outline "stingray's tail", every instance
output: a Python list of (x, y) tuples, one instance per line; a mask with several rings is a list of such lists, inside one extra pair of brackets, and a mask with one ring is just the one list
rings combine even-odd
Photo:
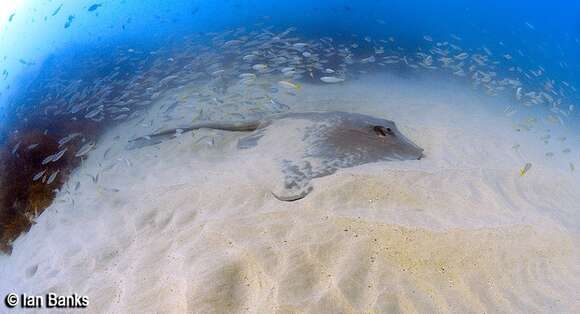
[(260, 121), (240, 121), (236, 122), (226, 121), (207, 121), (195, 123), (191, 125), (179, 128), (175, 128), (159, 131), (147, 136), (151, 138), (161, 137), (183, 133), (202, 128), (223, 130), (228, 131), (253, 131), (257, 129), (260, 125)]
[(177, 135), (194, 130), (203, 128), (214, 129), (229, 131), (236, 131), (240, 132), (251, 131), (258, 129), (261, 123), (259, 120), (254, 120), (250, 121), (208, 121), (195, 123), (191, 125), (178, 128), (174, 128), (162, 130), (149, 135), (136, 138), (129, 141), (128, 149), (134, 149), (161, 143), (162, 140), (171, 138)]

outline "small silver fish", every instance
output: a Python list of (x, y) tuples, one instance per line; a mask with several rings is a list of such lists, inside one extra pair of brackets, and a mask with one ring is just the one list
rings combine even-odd
[(91, 142), (84, 145), (84, 146), (79, 149), (79, 150), (75, 155), (75, 157), (81, 157), (87, 154), (95, 145), (95, 143), (93, 142)]
[(94, 176), (90, 174), (85, 174), (90, 177), (93, 183), (97, 183), (99, 178), (99, 174), (98, 174)]
[(455, 56), (456, 59), (460, 60), (464, 60), (468, 58), (469, 56), (470, 55), (464, 52), (462, 53), (461, 53)]
[(256, 77), (256, 75), (252, 73), (243, 73), (239, 75), (239, 78), (242, 79), (255, 79)]
[(42, 162), (42, 165), (45, 165), (49, 163), (53, 160), (54, 156), (55, 155), (51, 155), (47, 156)]
[(123, 120), (129, 117), (129, 115), (127, 114), (121, 114), (113, 118), (114, 121)]
[(320, 78), (320, 80), (323, 82), (332, 84), (333, 83), (338, 83), (343, 82), (346, 80), (342, 78), (328, 76), (325, 76)]
[(49, 185), (55, 180), (60, 171), (61, 170), (58, 170), (54, 172), (49, 176), (47, 181), (46, 184)]
[(100, 190), (111, 193), (116, 193), (120, 192), (120, 189), (114, 188), (108, 188), (100, 186), (99, 185), (99, 190)]
[(67, 152), (68, 148), (64, 148), (64, 149), (60, 151), (54, 155), (53, 154), (52, 162), (55, 162), (62, 158), (66, 152)]
[(21, 144), (21, 141), (20, 141), (13, 147), (15, 148), (13, 148), (11, 153), (14, 155), (18, 150)]
[(95, 109), (85, 115), (85, 118), (89, 119), (95, 117), (100, 114), (103, 110), (103, 106), (102, 105)]
[(65, 136), (67, 137), (62, 138), (58, 141), (59, 145), (59, 147), (67, 143), (76, 137), (80, 136), (83, 134), (81, 133), (72, 133), (72, 134)]
[(104, 152), (103, 157), (104, 158), (106, 159), (108, 154), (109, 154), (110, 150), (111, 152), (112, 147), (109, 148)]
[(253, 69), (257, 71), (262, 71), (266, 69), (267, 69), (267, 65), (263, 64), (256, 64), (252, 66), (252, 70)]
[(43, 170), (34, 175), (33, 180), (33, 181), (37, 181), (46, 173), (47, 169)]

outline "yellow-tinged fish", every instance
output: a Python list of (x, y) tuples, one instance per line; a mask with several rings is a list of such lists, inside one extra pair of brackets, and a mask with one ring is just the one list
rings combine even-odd
[(278, 82), (279, 85), (286, 88), (292, 88), (296, 90), (300, 90), (301, 89), (301, 85), (297, 83), (293, 83), (288, 81), (286, 81), (283, 80)]
[(520, 176), (522, 176), (522, 177), (531, 169), (532, 165), (531, 163), (526, 163), (520, 170)]

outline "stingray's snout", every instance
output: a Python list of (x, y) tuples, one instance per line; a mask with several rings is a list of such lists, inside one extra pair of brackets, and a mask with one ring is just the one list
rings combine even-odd
[(424, 150), (413, 142), (407, 138), (401, 135), (400, 139), (401, 139), (403, 143), (406, 147), (406, 151), (412, 156), (416, 158), (416, 160), (419, 160), (425, 157)]
[(417, 160), (420, 160), (425, 157), (424, 150), (416, 145), (414, 144), (413, 144), (415, 147), (415, 156), (417, 156)]
[(424, 150), (421, 148), (412, 143), (406, 143), (407, 148), (406, 151), (410, 159), (420, 160), (425, 157)]

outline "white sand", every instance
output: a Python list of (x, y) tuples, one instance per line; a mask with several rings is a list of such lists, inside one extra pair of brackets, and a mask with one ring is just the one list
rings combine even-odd
[[(12, 257), (0, 257), (0, 296), (12, 291), (37, 295), (52, 291), (62, 294), (76, 293), (90, 296), (89, 313), (170, 313), (175, 312), (214, 313), (331, 313), (528, 312), (569, 313), (580, 312), (580, 174), (569, 170), (568, 161), (578, 157), (578, 147), (569, 155), (558, 154), (550, 159), (544, 156), (547, 148), (534, 132), (517, 134), (502, 111), (509, 99), (487, 97), (460, 84), (429, 78), (419, 81), (383, 76), (373, 76), (339, 85), (306, 86), (294, 96), (280, 95), (280, 99), (294, 110), (351, 110), (393, 119), (404, 134), (426, 150), (427, 158), (421, 161), (376, 163), (339, 171), (334, 175), (314, 180), (314, 191), (303, 200), (291, 203), (276, 201), (268, 191), (277, 180), (271, 164), (260, 149), (238, 152), (235, 147), (239, 134), (214, 131), (199, 131), (194, 138), (188, 134), (156, 146), (124, 152), (124, 140), (137, 132), (132, 123), (111, 131), (90, 155), (84, 167), (71, 176), (70, 187), (80, 180), (81, 188), (70, 196), (61, 191), (56, 202), (40, 216), (30, 232), (16, 240)], [(519, 170), (528, 160), (534, 165), (526, 176), (519, 177)], [(212, 147), (199, 140), (205, 135), (217, 135)], [(98, 184), (93, 184), (89, 175), (100, 173)], [(103, 153), (112, 146), (108, 159), (103, 159)], [(516, 143), (522, 144), (519, 152), (511, 148)]]

